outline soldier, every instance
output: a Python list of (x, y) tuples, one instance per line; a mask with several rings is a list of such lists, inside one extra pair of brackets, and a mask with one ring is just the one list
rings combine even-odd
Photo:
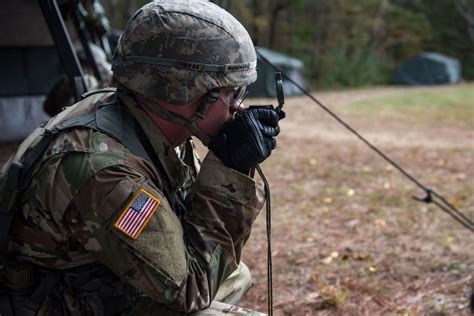
[[(250, 273), (240, 258), (253, 223), (264, 203), (265, 194), (262, 185), (250, 177), (254, 167), (268, 157), (276, 145), (275, 137), (279, 132), (277, 113), (269, 107), (242, 108), (246, 86), (256, 80), (256, 58), (254, 46), (245, 28), (227, 12), (206, 0), (162, 0), (147, 4), (132, 17), (120, 39), (112, 64), (118, 87), (116, 92), (98, 91), (60, 113), (28, 137), (3, 169), (0, 184), (0, 210), (5, 220), (0, 221), (0, 249), (8, 247), (3, 266), (4, 291), (0, 299), (1, 315), (112, 315), (116, 314), (163, 315), (190, 313), (197, 315), (229, 314), (260, 315), (234, 306), (250, 286)], [(211, 149), (201, 164), (190, 136), (195, 136)]]

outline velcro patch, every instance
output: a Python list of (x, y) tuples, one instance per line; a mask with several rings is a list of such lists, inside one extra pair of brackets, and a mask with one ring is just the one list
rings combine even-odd
[(140, 189), (139, 191), (124, 210), (114, 225), (116, 228), (135, 240), (139, 237), (142, 231), (149, 220), (160, 204), (160, 201), (152, 195), (143, 189)]

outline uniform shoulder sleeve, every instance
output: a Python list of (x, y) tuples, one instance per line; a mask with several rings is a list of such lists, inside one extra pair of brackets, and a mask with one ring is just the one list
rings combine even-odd
[(145, 160), (135, 156), (122, 145), (108, 135), (89, 129), (73, 129), (67, 132), (59, 134), (46, 151), (33, 182), (35, 188), (41, 204), (50, 211), (55, 220), (60, 221), (67, 207), (78, 192), (93, 176), (102, 170), (110, 167), (132, 165), (138, 174), (144, 174), (149, 178), (156, 180), (157, 178), (149, 164)]
[(181, 223), (170, 206), (166, 198), (148, 178), (124, 166), (114, 166), (102, 170), (94, 175), (78, 192), (67, 214), (67, 221), (74, 238), (92, 255), (117, 275), (160, 303), (172, 305), (176, 299), (176, 294), (188, 273), (187, 258)]
[(217, 161), (207, 159), (187, 200), (186, 216), (179, 220), (167, 199), (154, 181), (131, 165), (115, 165), (104, 168), (94, 174), (75, 194), (66, 219), (73, 238), (90, 254), (121, 278), (152, 298), (155, 302), (179, 311), (190, 312), (205, 308), (211, 303), (219, 287), (236, 268), (240, 259), (242, 248), (250, 233), (250, 228), (261, 205), (262, 192), (253, 180), (222, 165)]

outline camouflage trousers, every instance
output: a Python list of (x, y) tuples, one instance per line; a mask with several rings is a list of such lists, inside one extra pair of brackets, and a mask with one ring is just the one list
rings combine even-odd
[[(194, 316), (214, 316), (218, 315), (239, 316), (243, 315), (248, 316), (265, 316), (266, 314), (244, 308), (239, 307), (235, 305), (240, 301), (242, 297), (250, 287), (252, 282), (250, 272), (247, 266), (242, 261), (237, 270), (234, 271), (224, 282), (219, 289), (214, 300), (209, 307), (203, 310), (188, 314)], [(152, 305), (146, 304), (138, 304), (143, 307), (139, 306), (133, 310), (132, 315), (164, 315), (177, 316), (182, 314), (165, 309), (162, 307), (151, 307)]]

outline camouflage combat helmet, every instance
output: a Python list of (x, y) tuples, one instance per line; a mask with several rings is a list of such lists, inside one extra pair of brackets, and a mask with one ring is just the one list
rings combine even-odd
[(239, 87), (248, 85), (256, 80), (256, 55), (253, 43), (246, 29), (230, 14), (216, 5), (206, 0), (158, 0), (145, 5), (129, 21), (119, 41), (112, 65), (114, 76), (118, 82), (134, 93), (149, 99), (175, 104), (184, 104), (194, 100), (212, 90), (224, 87)]

